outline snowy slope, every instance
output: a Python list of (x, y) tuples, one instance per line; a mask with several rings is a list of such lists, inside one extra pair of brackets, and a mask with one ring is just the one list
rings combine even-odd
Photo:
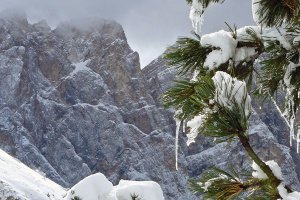
[(64, 188), (55, 183), (29, 168), (0, 149), (0, 199), (6, 199), (10, 196), (17, 198), (21, 200), (61, 200), (63, 196), (66, 192)]
[(121, 180), (118, 186), (114, 186), (103, 174), (98, 173), (89, 176), (79, 182), (68, 191), (57, 184), (46, 178), (37, 172), (31, 169), (16, 159), (12, 157), (0, 149), (0, 199), (7, 199), (10, 197), (20, 200), (70, 200), (75, 196), (80, 197), (85, 200), (131, 200), (131, 195), (137, 194), (148, 200), (164, 200), (162, 189), (158, 184), (152, 181), (129, 181)]

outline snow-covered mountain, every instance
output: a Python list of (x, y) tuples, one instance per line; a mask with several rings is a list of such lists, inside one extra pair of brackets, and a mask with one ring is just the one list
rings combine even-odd
[[(141, 71), (138, 53), (134, 52), (128, 44), (122, 26), (111, 20), (89, 19), (64, 23), (52, 30), (45, 21), (29, 25), (25, 15), (5, 13), (0, 14), (0, 148), (32, 168), (43, 172), (48, 178), (65, 187), (71, 187), (85, 177), (98, 172), (104, 173), (112, 184), (117, 185), (121, 179), (134, 180), (153, 180), (160, 184), (167, 200), (187, 199), (192, 200), (198, 198), (189, 191), (187, 186), (189, 177), (196, 177), (209, 167), (216, 165), (223, 167), (229, 164), (245, 168), (252, 164), (236, 141), (230, 144), (223, 143), (215, 145), (210, 139), (199, 136), (197, 142), (187, 147), (185, 134), (180, 135), (179, 171), (175, 171), (175, 125), (171, 112), (164, 110), (159, 102), (158, 97), (161, 93), (171, 86), (176, 70), (166, 67), (163, 59), (159, 58)], [(284, 142), (282, 134), (289, 134), (273, 105), (267, 105), (252, 116), (250, 131), (252, 141), (260, 155), (266, 160), (276, 160), (282, 168), (285, 179), (293, 188), (299, 188), (300, 161)], [(265, 110), (270, 114), (263, 116)]]
[(5, 12), (0, 15), (0, 148), (32, 168), (44, 172), (48, 178), (65, 187), (70, 187), (90, 174), (101, 172), (115, 185), (122, 179), (129, 180), (152, 180), (157, 182), (161, 185), (165, 195), (169, 199), (196, 199), (187, 187), (186, 159), (181, 153), (180, 160), (182, 170), (175, 171), (175, 155), (174, 126), (169, 114), (159, 107), (149, 93), (149, 87), (140, 69), (139, 58), (138, 54), (129, 47), (121, 25), (111, 20), (95, 19), (88, 19), (63, 23), (53, 30), (48, 27), (45, 21), (34, 24), (29, 24), (24, 14), (17, 15)]

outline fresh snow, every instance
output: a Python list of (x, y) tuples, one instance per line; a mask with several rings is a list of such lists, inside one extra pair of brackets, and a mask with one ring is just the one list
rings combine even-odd
[(193, 0), (189, 16), (191, 21), (192, 21), (192, 25), (194, 29), (195, 32), (197, 33), (201, 32), (201, 26), (203, 22), (203, 16), (204, 8), (202, 4), (199, 0)]
[(238, 40), (243, 40), (247, 41), (248, 40), (252, 38), (247, 34), (247, 30), (251, 30), (253, 31), (259, 36), (261, 35), (261, 31), (262, 31), (261, 27), (257, 26), (246, 26), (242, 27), (238, 29), (237, 29), (236, 33), (237, 33)]
[[(280, 196), (281, 196), (281, 200), (299, 200), (300, 198), (300, 192), (295, 191), (291, 193), (288, 193), (284, 183), (282, 182), (277, 188), (278, 191)], [(281, 169), (278, 164), (278, 163), (273, 160), (270, 161), (264, 162), (269, 166), (273, 173), (278, 179), (283, 180), (283, 176), (281, 170)], [(252, 176), (255, 178), (261, 179), (263, 180), (268, 178), (267, 176), (255, 162), (253, 161), (252, 167), (254, 171), (253, 170)]]
[(235, 64), (239, 64), (241, 62), (246, 62), (244, 61), (248, 62), (251, 61), (251, 60), (257, 53), (255, 49), (256, 48), (245, 47), (241, 47), (243, 48), (237, 48), (235, 53), (234, 60), (237, 63)]
[(71, 200), (76, 196), (84, 200), (132, 200), (130, 196), (136, 194), (143, 200), (164, 200), (164, 198), (162, 190), (158, 183), (151, 181), (133, 181), (121, 180), (117, 186), (114, 186), (102, 173), (97, 173), (89, 176), (79, 182), (70, 189), (68, 191), (64, 188), (48, 179), (39, 173), (31, 169), (19, 161), (15, 159), (0, 149), (0, 199), (6, 199), (10, 197), (22, 200)]
[(292, 48), (291, 45), (287, 39), (282, 35), (285, 35), (286, 34), (284, 30), (280, 30), (284, 33), (279, 32), (279, 30), (275, 30), (269, 29), (271, 30), (265, 29), (263, 34), (262, 36), (266, 39), (272, 41), (278, 41), (282, 47), (289, 51)]
[(137, 196), (142, 200), (164, 200), (163, 192), (162, 191), (160, 187), (156, 182), (150, 181), (133, 181), (121, 180), (118, 185), (114, 187), (114, 188), (110, 193), (109, 198), (108, 196), (107, 200), (132, 200), (132, 195), (136, 195)]
[(233, 58), (235, 54), (235, 50), (237, 46), (237, 42), (232, 36), (232, 34), (226, 31), (222, 30), (221, 30), (217, 32), (204, 35), (201, 37), (200, 44), (203, 46), (209, 46), (219, 48), (215, 50), (214, 50), (208, 54), (205, 61), (204, 66), (211, 70), (216, 68), (222, 64), (227, 62), (230, 60), (229, 59)]
[(0, 149), (0, 199), (6, 199), (11, 196), (17, 199), (24, 200), (61, 200), (63, 196), (66, 192), (65, 189), (31, 169), (19, 161), (15, 159)]
[(75, 66), (75, 69), (71, 72), (69, 76), (73, 77), (71, 76), (73, 76), (80, 71), (82, 71), (87, 70), (85, 71), (90, 71), (91, 69), (86, 66), (87, 64), (90, 60), (85, 60), (87, 61), (84, 61), (72, 64)]
[(196, 142), (195, 141), (196, 136), (197, 138), (198, 133), (198, 129), (201, 125), (203, 120), (202, 121), (203, 116), (199, 115), (200, 116), (195, 116), (194, 118), (187, 122), (187, 127), (190, 128), (189, 133), (187, 135), (188, 139), (186, 143), (187, 143), (188, 146), (192, 143)]
[(283, 200), (299, 200), (300, 198), (300, 193), (296, 191), (292, 192), (293, 193), (288, 193), (286, 188), (283, 186), (285, 186), (282, 182), (277, 188), (280, 195), (282, 199)]
[(230, 75), (225, 72), (219, 71), (217, 71), (213, 78), (214, 84), (216, 88), (215, 97), (215, 101), (219, 103), (219, 104), (228, 108), (231, 109), (235, 102), (244, 112), (245, 116), (249, 116), (251, 109), (251, 99), (247, 92), (247, 89), (246, 84), (244, 81), (240, 81), (235, 78), (231, 77)]
[[(278, 163), (273, 160), (271, 160), (264, 163), (269, 166), (273, 173), (279, 180), (283, 180), (283, 176), (281, 170), (281, 169), (278, 164)], [(253, 162), (252, 167), (254, 171), (253, 170), (252, 175), (254, 178), (263, 179), (267, 179), (268, 177), (254, 161)]]
[(76, 196), (82, 199), (83, 200), (93, 200), (106, 199), (109, 193), (113, 188), (113, 184), (102, 174), (100, 173), (96, 173), (98, 174), (91, 175), (82, 180), (74, 186), (68, 191), (66, 197), (63, 199), (68, 200), (70, 200)]
[(144, 200), (164, 200), (163, 192), (160, 186), (156, 182), (150, 181), (135, 181), (121, 180), (118, 185), (114, 186), (108, 180), (104, 175), (100, 173), (95, 174), (91, 175), (84, 179), (74, 186), (68, 191), (67, 195), (63, 200), (70, 200), (75, 197), (79, 197), (83, 200), (132, 200), (131, 196), (136, 195)]
[(211, 186), (213, 182), (218, 180), (227, 179), (228, 177), (222, 174), (220, 175), (218, 176), (220, 177), (213, 178), (208, 180), (203, 184), (201, 188), (206, 192), (206, 190), (207, 192), (210, 186)]

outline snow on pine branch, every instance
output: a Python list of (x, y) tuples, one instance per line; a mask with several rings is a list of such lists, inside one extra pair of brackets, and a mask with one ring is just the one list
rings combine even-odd
[[(282, 180), (281, 184), (277, 187), (278, 192), (281, 198), (281, 200), (299, 200), (300, 198), (300, 192), (295, 191), (291, 193), (288, 193), (288, 192), (283, 181), (284, 180), (283, 175), (281, 169), (278, 164), (278, 163), (273, 160), (271, 160), (264, 163), (266, 163), (270, 168), (275, 176), (280, 180)], [(268, 178), (267, 176), (259, 166), (253, 161), (252, 168), (253, 170), (252, 175), (255, 179), (256, 178), (263, 180)]]
[(247, 89), (246, 84), (244, 81), (240, 81), (226, 73), (221, 71), (217, 71), (213, 78), (214, 84), (216, 88), (215, 96), (215, 100), (219, 105), (232, 109), (233, 105), (236, 104), (243, 110), (246, 117), (250, 116), (251, 108), (251, 99), (247, 92)]
[(206, 67), (211, 70), (215, 69), (216, 68), (222, 64), (227, 62), (230, 59), (234, 57), (236, 48), (237, 46), (237, 40), (235, 40), (232, 36), (232, 34), (226, 31), (222, 30), (219, 31), (214, 33), (204, 35), (201, 37), (200, 44), (203, 46), (209, 46), (216, 47), (216, 49), (209, 53), (206, 58), (204, 65), (204, 67)]
[[(267, 165), (268, 165), (275, 176), (276, 177), (280, 180), (283, 180), (283, 176), (281, 170), (281, 169), (278, 164), (278, 163), (273, 160), (271, 160), (264, 163)], [(253, 161), (252, 166), (252, 170), (253, 168), (252, 176), (255, 178), (262, 179), (268, 179), (268, 177), (258, 165)]]
[(204, 19), (203, 18), (204, 7), (202, 3), (198, 0), (193, 0), (192, 5), (191, 7), (189, 16), (191, 21), (192, 21), (192, 25), (196, 33), (200, 33), (201, 31), (201, 26), (203, 22)]
[(287, 50), (291, 50), (291, 45), (287, 38), (284, 35), (286, 34), (284, 30), (270, 29), (262, 29), (257, 26), (246, 26), (236, 30), (235, 33), (229, 32), (222, 30), (212, 33), (203, 35), (200, 40), (201, 46), (206, 47), (211, 47), (213, 50), (205, 56), (206, 58), (204, 63), (204, 67), (210, 70), (216, 69), (221, 65), (231, 61), (235, 67), (236, 66), (244, 62), (249, 62), (255, 59), (259, 56), (259, 46), (254, 46), (257, 41), (253, 41), (253, 34), (262, 41), (264, 41), (264, 46), (268, 46), (268, 41), (277, 41), (283, 48)]
[(201, 115), (197, 116), (196, 116), (192, 119), (187, 122), (187, 126), (189, 130), (188, 131), (187, 138), (188, 138), (187, 142), (186, 142), (188, 146), (193, 143), (194, 143), (196, 138), (198, 135), (198, 130), (201, 125), (203, 121), (203, 116)]

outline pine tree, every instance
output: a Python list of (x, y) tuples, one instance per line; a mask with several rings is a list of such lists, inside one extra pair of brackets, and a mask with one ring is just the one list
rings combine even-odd
[[(230, 142), (236, 138), (253, 161), (254, 173), (246, 173), (231, 169), (227, 171), (216, 168), (211, 169), (204, 173), (199, 180), (190, 181), (193, 191), (202, 193), (205, 199), (215, 199), (219, 200), (236, 199), (286, 199), (291, 195), (296, 195), (295, 199), (300, 198), (299, 193), (293, 191), (283, 183), (281, 176), (273, 172), (280, 167), (275, 163), (262, 161), (250, 145), (248, 133), (249, 121), (252, 111), (250, 93), (272, 100), (277, 90), (283, 91), (286, 95), (284, 110), (282, 114), (290, 128), (290, 142), (292, 146), (296, 142), (299, 150), (300, 133), (296, 134), (295, 116), (300, 104), (300, 25), (299, 0), (252, 0), (254, 19), (259, 26), (239, 28), (228, 26), (230, 31), (221, 31), (200, 36), (198, 32), (202, 21), (202, 16), (206, 8), (213, 3), (223, 3), (225, 0), (186, 0), (191, 6), (191, 17), (195, 31), (192, 38), (179, 38), (175, 45), (170, 46), (165, 56), (171, 66), (175, 66), (178, 70), (178, 74), (187, 77), (193, 73), (192, 79), (176, 81), (175, 86), (166, 92), (162, 97), (162, 101), (167, 108), (175, 108), (178, 121), (189, 122), (200, 116), (202, 120), (197, 125), (197, 134), (215, 138), (217, 142)], [(259, 59), (262, 69), (255, 69), (254, 64)]]

